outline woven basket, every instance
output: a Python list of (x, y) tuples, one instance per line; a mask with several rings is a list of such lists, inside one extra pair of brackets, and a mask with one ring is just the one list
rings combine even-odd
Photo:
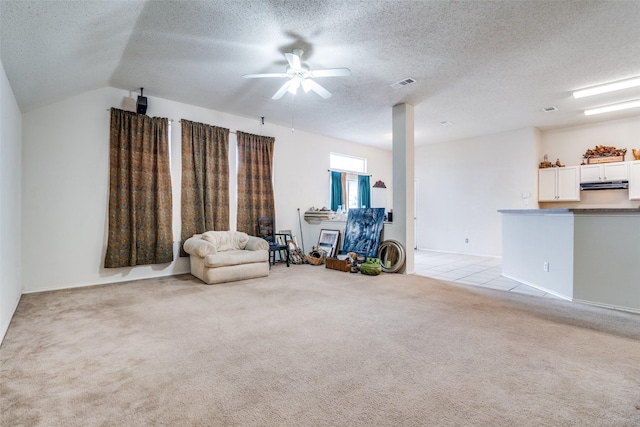
[(315, 249), (311, 251), (313, 252), (308, 253), (306, 258), (309, 263), (309, 264), (316, 265), (316, 266), (324, 264), (326, 256), (326, 255), (325, 251), (316, 249), (314, 248)]

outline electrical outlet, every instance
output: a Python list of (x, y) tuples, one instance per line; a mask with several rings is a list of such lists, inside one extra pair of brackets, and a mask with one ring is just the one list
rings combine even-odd
[(545, 272), (549, 272), (549, 262), (544, 262), (543, 265), (543, 269)]
[(465, 243), (469, 243), (469, 239), (467, 238), (465, 238)]

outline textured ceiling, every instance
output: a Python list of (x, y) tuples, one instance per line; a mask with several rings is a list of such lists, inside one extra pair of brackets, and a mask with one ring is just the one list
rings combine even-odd
[[(417, 146), (534, 126), (543, 129), (639, 115), (637, 110), (585, 118), (583, 108), (640, 97), (640, 89), (576, 100), (570, 96), (573, 89), (640, 75), (640, 1), (352, 1), (257, 1), (1, 1), (1, 59), (20, 107), (23, 112), (90, 90), (110, 86), (131, 91), (144, 86), (145, 94), (196, 105), (286, 126), (291, 126), (294, 111), (295, 128), (388, 149), (391, 145), (391, 107), (399, 102), (415, 105), (415, 126)], [(270, 100), (284, 81), (280, 79), (243, 79), (242, 74), (283, 72), (286, 64), (283, 54), (298, 46), (306, 52), (303, 58), (312, 69), (350, 67), (352, 76), (317, 80), (335, 95), (326, 101), (312, 92)], [(395, 90), (390, 85), (409, 76), (418, 83)], [(557, 105), (558, 112), (544, 113), (542, 107)], [(444, 121), (452, 122), (451, 127), (439, 125)]]

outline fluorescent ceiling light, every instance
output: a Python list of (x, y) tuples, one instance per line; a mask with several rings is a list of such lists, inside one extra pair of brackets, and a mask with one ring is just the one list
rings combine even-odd
[(586, 116), (616, 111), (627, 109), (640, 107), (640, 99), (629, 101), (626, 102), (599, 107), (586, 110), (583, 112)]
[(615, 82), (574, 91), (573, 94), (574, 98), (580, 98), (624, 89), (640, 86), (640, 77), (636, 77), (629, 79)]

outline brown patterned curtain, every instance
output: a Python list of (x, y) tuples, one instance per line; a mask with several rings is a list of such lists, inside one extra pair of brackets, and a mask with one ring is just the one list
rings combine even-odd
[(169, 159), (168, 134), (168, 118), (151, 118), (147, 116), (112, 108), (111, 112), (110, 143), (110, 177), (108, 235), (108, 242), (104, 267), (111, 268), (150, 264), (170, 263), (173, 259), (172, 212), (172, 198)]
[[(181, 199), (181, 236), (182, 244), (193, 235), (213, 230), (229, 230), (229, 165), (228, 161), (229, 139), (229, 129), (189, 121), (182, 118), (181, 122), (182, 134), (182, 176)], [(181, 256), (189, 256), (184, 251), (181, 244)]]
[(237, 131), (238, 155), (238, 195), (237, 230), (254, 236), (258, 236), (257, 223), (258, 217), (268, 217), (273, 218), (275, 224), (275, 208), (272, 179), (273, 153), (275, 138), (254, 135)]

